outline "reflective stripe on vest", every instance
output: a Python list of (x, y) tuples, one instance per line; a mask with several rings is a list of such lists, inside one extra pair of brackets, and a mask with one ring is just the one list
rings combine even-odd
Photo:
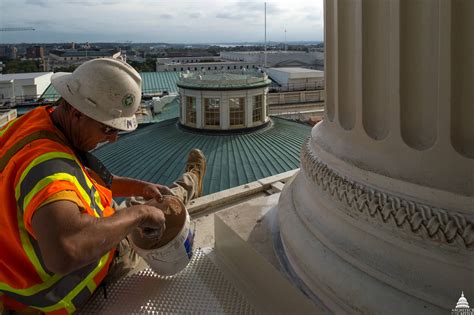
[(103, 208), (100, 201), (100, 196), (89, 179), (84, 173), (74, 156), (63, 152), (49, 152), (34, 159), (23, 172), (15, 188), (15, 196), (17, 200), (19, 208), (24, 211), (35, 194), (52, 182), (59, 180), (69, 181), (74, 184), (79, 191), (81, 196), (94, 211), (97, 217), (101, 217), (103, 212)]
[(30, 290), (33, 288), (23, 289), (3, 289), (1, 283), (0, 286), (4, 294), (19, 302), (38, 309), (44, 312), (50, 312), (64, 308), (70, 313), (76, 311), (76, 305), (80, 305), (87, 300), (95, 289), (95, 285), (93, 279), (98, 272), (104, 267), (108, 260), (110, 253), (105, 254), (98, 263), (94, 263), (62, 277), (55, 275), (42, 284), (40, 290)]

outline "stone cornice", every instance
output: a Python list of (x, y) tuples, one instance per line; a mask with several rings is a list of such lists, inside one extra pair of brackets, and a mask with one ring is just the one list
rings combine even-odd
[(394, 228), (422, 239), (446, 244), (450, 246), (472, 250), (474, 249), (474, 222), (461, 214), (445, 209), (435, 207), (386, 193), (349, 180), (340, 175), (330, 168), (312, 152), (310, 138), (308, 138), (303, 145), (301, 153), (301, 169), (323, 192), (342, 205), (346, 212), (353, 217), (357, 217), (370, 222), (376, 221), (385, 224), (390, 228)]

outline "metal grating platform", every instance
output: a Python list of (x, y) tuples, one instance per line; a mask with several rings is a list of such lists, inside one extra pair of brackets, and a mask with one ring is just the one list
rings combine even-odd
[(225, 277), (212, 261), (208, 258), (203, 250), (196, 249), (192, 260), (186, 269), (177, 275), (170, 277), (163, 277), (156, 274), (149, 268), (131, 276), (127, 277), (108, 287), (107, 292), (108, 299), (104, 299), (103, 291), (99, 289), (79, 314), (192, 314), (256, 314), (257, 312)]

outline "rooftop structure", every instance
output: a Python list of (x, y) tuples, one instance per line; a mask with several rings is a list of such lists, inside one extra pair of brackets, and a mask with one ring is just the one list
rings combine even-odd
[(30, 82), (34, 82), (31, 80), (34, 80), (40, 77), (52, 75), (52, 72), (34, 72), (30, 73), (18, 73), (4, 74), (0, 74), (0, 81), (19, 80), (30, 80)]
[(67, 50), (54, 50), (50, 51), (47, 60), (47, 69), (53, 71), (60, 67), (68, 67), (74, 65), (79, 65), (89, 60), (99, 58), (105, 57), (114, 58), (122, 58), (122, 54), (120, 50), (112, 49), (103, 50), (93, 49), (86, 49), (80, 50), (71, 49)]
[[(315, 52), (287, 51), (267, 51), (267, 67), (303, 67), (315, 69), (322, 68), (324, 63), (324, 53), (313, 51)], [(240, 52), (232, 51), (220, 52), (220, 56), (223, 60), (236, 61), (255, 63), (261, 66), (264, 66), (264, 51)]]
[(86, 49), (78, 50), (72, 49), (70, 50), (53, 50), (49, 52), (51, 58), (64, 61), (69, 60), (92, 59), (90, 58), (109, 57), (116, 58), (120, 57), (120, 50), (110, 49), (106, 50), (92, 49)]
[(247, 71), (243, 70), (232, 72), (192, 72), (182, 74), (177, 84), (180, 89), (182, 115), (180, 120), (181, 124), (191, 128), (222, 131), (227, 130), (241, 130), (262, 126), (268, 122), (266, 101), (268, 88), (271, 82), (265, 73), (254, 71)]
[(139, 124), (155, 123), (170, 119), (177, 118), (180, 116), (180, 100), (178, 95), (171, 94), (161, 97), (154, 97), (149, 100), (142, 101), (142, 105), (139, 110), (136, 114), (138, 123)]
[(310, 69), (298, 67), (291, 68), (268, 68), (264, 71), (274, 80), (281, 85), (312, 83), (320, 83), (321, 87), (324, 82), (324, 71)]
[(142, 78), (142, 91), (143, 95), (160, 93), (164, 92), (173, 93), (178, 93), (178, 88), (176, 84), (179, 79), (179, 73), (167, 72), (141, 72), (140, 75)]
[(158, 58), (156, 62), (156, 71), (171, 71), (175, 72), (192, 71), (209, 71), (213, 70), (215, 71), (220, 70), (224, 71), (244, 69), (257, 69), (261, 66), (257, 63), (237, 61), (227, 61), (217, 57), (205, 56), (207, 57), (186, 57), (164, 58)]
[(205, 56), (195, 57), (191, 56), (189, 57), (184, 56), (180, 57), (162, 58), (157, 58), (156, 61), (157, 64), (184, 64), (213, 62), (217, 62), (222, 61), (219, 56)]
[(219, 62), (193, 63), (168, 64), (162, 65), (157, 65), (156, 70), (159, 71), (171, 71), (175, 72), (192, 71), (198, 71), (215, 70), (213, 71), (221, 70), (225, 71), (227, 70), (250, 69), (257, 69), (261, 66), (256, 63), (246, 62), (242, 62), (234, 61), (236, 62), (228, 61), (221, 61)]
[(246, 70), (230, 72), (225, 70), (223, 71), (188, 73), (183, 73), (176, 85), (181, 88), (205, 90), (232, 90), (251, 89), (255, 88), (266, 87), (271, 83), (265, 73), (258, 71), (246, 71)]
[(318, 90), (324, 89), (324, 71), (309, 69), (298, 67), (292, 68), (268, 68), (264, 70), (268, 75), (276, 84), (273, 88), (279, 92), (286, 91)]
[(35, 73), (29, 73), (7, 74), (0, 74), (0, 104), (8, 104), (12, 105), (28, 101), (34, 101), (46, 90), (50, 83), (50, 79), (53, 73), (51, 72), (39, 72)]
[(196, 132), (181, 128), (177, 123), (177, 119), (168, 120), (141, 128), (135, 132), (121, 136), (119, 141), (101, 147), (93, 152), (114, 174), (131, 177), (163, 184), (171, 184), (183, 171), (189, 150), (196, 147), (201, 149), (207, 157), (207, 171), (204, 180), (204, 194), (208, 194), (251, 182), (259, 179), (298, 168), (300, 147), (311, 130), (310, 126), (282, 119), (275, 118), (271, 124), (264, 128), (254, 132), (219, 135)]

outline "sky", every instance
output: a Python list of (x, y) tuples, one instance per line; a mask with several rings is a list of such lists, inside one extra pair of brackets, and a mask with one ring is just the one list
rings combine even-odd
[[(0, 32), (0, 43), (92, 42), (135, 42), (200, 43), (258, 42), (264, 40), (264, 1), (212, 0), (89, 0), (0, 0), (0, 28), (23, 27), (34, 27), (36, 31), (20, 31)], [(288, 41), (323, 41), (323, 0), (267, 0), (267, 40), (284, 42), (286, 36)]]

